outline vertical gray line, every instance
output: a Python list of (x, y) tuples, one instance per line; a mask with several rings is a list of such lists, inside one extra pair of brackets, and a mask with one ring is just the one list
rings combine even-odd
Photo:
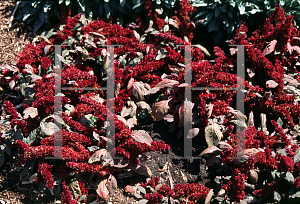
[(191, 83), (192, 79), (191, 66), (191, 45), (185, 45), (185, 72), (184, 79), (188, 86), (185, 86), (185, 92), (184, 111), (185, 111), (184, 116), (184, 157), (192, 157), (192, 138), (187, 138), (188, 133), (192, 128), (192, 110), (187, 106), (188, 102), (191, 102)]
[[(107, 133), (106, 131), (107, 138), (112, 139), (112, 138), (115, 134), (114, 112), (114, 79), (115, 81), (114, 72), (114, 46), (112, 45), (107, 45), (107, 52), (109, 63), (107, 70), (107, 123), (108, 121), (107, 128)], [(112, 158), (115, 158), (114, 147), (115, 149), (115, 142), (116, 141), (112, 140), (113, 142), (112, 146), (108, 145), (107, 146), (107, 151), (112, 153), (111, 154)]]
[[(62, 64), (60, 58), (59, 60), (59, 56), (61, 56), (61, 45), (55, 45), (55, 94), (54, 111), (54, 115), (58, 115), (56, 116), (62, 117), (61, 111), (62, 113), (61, 93), (61, 66)], [(62, 124), (58, 123), (55, 119), (54, 121), (55, 125), (59, 128), (59, 131), (55, 133), (54, 134), (54, 157), (58, 158), (62, 158)]]
[[(240, 111), (243, 115), (244, 113), (244, 92), (245, 86), (244, 88), (245, 70), (245, 63), (244, 46), (242, 45), (237, 45), (237, 50), (238, 48), (237, 55), (237, 83), (240, 84), (240, 87), (236, 94), (236, 110)], [(237, 130), (237, 157), (242, 156), (244, 155), (245, 151), (245, 127), (242, 125), (237, 125), (236, 132)]]

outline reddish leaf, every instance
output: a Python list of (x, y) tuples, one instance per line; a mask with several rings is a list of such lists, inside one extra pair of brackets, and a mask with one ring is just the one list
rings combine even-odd
[(269, 80), (267, 81), (266, 82), (266, 88), (276, 88), (278, 85), (278, 83), (273, 80)]
[(179, 23), (175, 20), (171, 18), (168, 20), (168, 23), (178, 29), (179, 29), (178, 24)]
[(168, 114), (164, 117), (164, 121), (165, 120), (168, 122), (173, 122), (174, 120), (174, 116), (170, 114)]
[(107, 180), (107, 188), (109, 191), (109, 193), (113, 195), (116, 191), (118, 187), (116, 178), (111, 174), (110, 174)]
[(148, 173), (147, 167), (141, 165), (133, 164), (130, 163), (128, 166), (128, 168), (129, 168), (135, 172), (136, 173), (140, 175), (149, 176)]
[(127, 88), (128, 91), (132, 86), (134, 81), (134, 78), (131, 78), (128, 83)]
[(245, 151), (245, 155), (249, 156), (253, 156), (259, 152), (259, 150), (255, 148), (249, 148), (251, 149), (246, 149)]
[(179, 85), (177, 86), (179, 87), (187, 87), (189, 85), (187, 83), (183, 83)]
[(106, 149), (101, 149), (97, 151), (89, 158), (88, 163), (91, 164), (95, 162), (97, 162), (101, 160), (101, 157), (104, 157), (106, 155), (107, 151)]
[(134, 125), (137, 125), (137, 120), (135, 118), (131, 118), (127, 120), (127, 125), (130, 130)]
[(275, 50), (275, 47), (277, 43), (277, 40), (274, 40), (270, 42), (264, 50), (263, 53), (264, 57), (265, 56), (271, 53)]
[(146, 131), (142, 130), (137, 130), (139, 131), (134, 131), (131, 135), (135, 141), (139, 142), (140, 143), (145, 143), (150, 146), (151, 146), (151, 142), (153, 141), (149, 134)]
[(210, 146), (214, 146), (216, 145), (220, 142), (222, 137), (223, 137), (223, 135), (219, 128), (219, 125), (216, 123), (212, 123), (212, 125), (207, 126), (205, 129), (205, 138), (207, 143), (210, 148)]
[(212, 113), (214, 104), (210, 103), (208, 107), (208, 117), (210, 117)]
[(293, 50), (293, 49), (290, 44), (291, 43), (287, 43), (287, 50), (289, 51), (290, 55), (292, 54)]
[(238, 49), (236, 48), (231, 48), (229, 49), (230, 51), (231, 56), (232, 55), (236, 54)]
[(300, 38), (298, 37), (293, 37), (293, 39), (300, 40)]
[(221, 150), (215, 146), (212, 146), (207, 148), (201, 152), (200, 157), (207, 154), (217, 154), (221, 153)]
[(121, 161), (114, 160), (114, 162), (113, 167), (118, 168), (124, 168), (128, 166), (128, 162), (124, 160), (119, 160)]
[(117, 118), (121, 121), (126, 125), (127, 125), (127, 123), (126, 119), (121, 116), (117, 115)]
[(226, 142), (222, 141), (221, 140), (218, 144), (221, 149), (225, 149), (230, 148), (228, 149), (233, 149), (231, 145), (230, 145)]
[(211, 56), (207, 49), (199, 44), (198, 44), (194, 46), (201, 49), (201, 51), (203, 51), (207, 56)]
[(96, 191), (99, 196), (105, 200), (107, 199), (109, 192), (109, 191), (106, 185), (107, 183), (107, 179), (102, 180), (100, 183), (99, 183)]
[(177, 84), (179, 84), (179, 82), (174, 80), (168, 79), (164, 79), (158, 83), (154, 88), (159, 89), (165, 88), (166, 87), (173, 86)]
[(149, 94), (149, 91), (145, 88), (143, 83), (141, 82), (133, 82), (132, 88), (132, 92), (135, 97), (140, 101), (144, 100), (144, 96)]
[(133, 107), (131, 106), (127, 108), (126, 106), (123, 106), (121, 113), (121, 115), (123, 118), (128, 116), (132, 114), (133, 111)]
[(293, 51), (294, 49), (300, 56), (300, 47), (296, 46), (292, 46)]
[(167, 100), (160, 101), (158, 102), (153, 104), (152, 109), (152, 115), (154, 118), (154, 120), (159, 121), (163, 119), (167, 113), (169, 108), (168, 104), (171, 99)]
[(130, 193), (134, 195), (136, 192), (137, 188), (134, 186), (132, 186), (128, 185), (124, 188), (125, 192)]
[(23, 111), (24, 115), (25, 116), (22, 118), (27, 119), (30, 117), (31, 118), (35, 118), (38, 114), (38, 110), (37, 108), (29, 107), (27, 108)]
[(253, 78), (255, 74), (255, 70), (252, 68), (247, 68), (247, 71), (249, 78)]
[(199, 128), (194, 128), (190, 130), (189, 131), (187, 137), (188, 138), (193, 138), (198, 135), (199, 131)]
[(190, 101), (185, 100), (183, 106), (182, 104), (180, 108), (179, 109), (179, 120), (181, 121), (179, 121), (183, 126), (185, 121), (189, 123), (190, 122), (191, 124), (192, 120), (191, 122), (192, 116), (192, 110), (194, 106), (194, 105), (195, 104)]

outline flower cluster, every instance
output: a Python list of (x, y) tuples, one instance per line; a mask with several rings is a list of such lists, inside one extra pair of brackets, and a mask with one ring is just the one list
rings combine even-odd
[(44, 162), (39, 164), (38, 171), (39, 173), (46, 182), (47, 183), (47, 187), (53, 189), (54, 187), (54, 181), (52, 175), (52, 167), (48, 164)]
[(231, 193), (232, 201), (236, 201), (239, 202), (244, 199), (245, 194), (244, 189), (245, 191), (245, 181), (246, 177), (245, 174), (241, 174), (238, 169), (235, 169), (235, 170), (232, 177), (231, 178), (231, 184), (229, 188), (229, 192)]
[(203, 185), (198, 183), (184, 184), (179, 184), (175, 185), (173, 190), (169, 187), (167, 185), (163, 185), (159, 184), (160, 180), (156, 175), (154, 178), (146, 182), (141, 184), (142, 187), (150, 186), (157, 189), (157, 192), (152, 194), (148, 193), (146, 194), (144, 198), (148, 200), (149, 203), (156, 204), (160, 203), (160, 201), (162, 201), (163, 196), (170, 198), (171, 197), (177, 199), (179, 199), (181, 203), (195, 204), (200, 202), (200, 203), (204, 202), (207, 195), (209, 191), (209, 188), (208, 188)]

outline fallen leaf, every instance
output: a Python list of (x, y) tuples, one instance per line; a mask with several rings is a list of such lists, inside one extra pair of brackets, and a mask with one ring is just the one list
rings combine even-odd
[(50, 136), (55, 133), (59, 131), (60, 130), (58, 126), (55, 123), (51, 122), (42, 122), (40, 123), (41, 131), (44, 135)]

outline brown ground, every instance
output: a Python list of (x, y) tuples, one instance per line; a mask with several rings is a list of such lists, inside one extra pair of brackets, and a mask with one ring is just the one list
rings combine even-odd
[[(190, 161), (186, 160), (179, 160), (175, 158), (182, 155), (183, 141), (176, 139), (176, 135), (172, 135), (167, 131), (168, 129), (163, 122), (151, 123), (145, 126), (135, 127), (148, 131), (154, 140), (162, 140), (171, 146), (172, 150), (167, 155), (160, 152), (154, 152), (148, 153), (152, 157), (141, 163), (150, 169), (152, 174), (151, 178), (155, 176), (158, 176), (164, 179), (170, 184), (170, 177), (174, 184), (189, 182), (198, 182), (209, 185), (209, 181), (214, 179), (214, 175), (209, 175), (205, 166), (206, 160), (203, 158), (199, 160)], [(15, 158), (6, 157), (5, 163), (0, 169), (0, 204), (5, 203), (22, 203), (27, 204), (37, 203), (42, 204), (51, 203), (62, 203), (55, 196), (51, 196), (50, 191), (45, 191), (45, 195), (37, 193), (38, 184), (22, 185), (19, 181), (19, 175), (21, 171), (17, 168)], [(7, 64), (14, 64), (18, 54), (36, 35), (31, 27), (19, 22), (13, 21), (10, 31), (7, 31), (10, 18), (15, 6), (15, 2), (11, 1), (6, 1), (0, 0), (0, 49), (0, 66)], [(118, 181), (119, 188), (115, 196), (109, 198), (110, 203), (135, 203), (135, 200), (123, 194), (125, 185), (133, 184), (146, 181), (146, 177), (136, 176), (135, 177), (123, 178), (119, 175), (115, 175)], [(5, 94), (10, 91), (4, 90), (0, 86), (0, 106), (2, 110), (3, 102), (7, 99)], [(2, 133), (9, 129), (9, 125), (0, 125), (0, 130)], [(205, 148), (202, 144), (202, 148), (194, 149), (194, 155), (198, 155)], [(96, 199), (96, 192), (93, 190), (95, 196), (91, 195), (90, 200), (93, 201)], [(205, 141), (195, 141), (195, 143), (206, 144)], [(1, 117), (4, 117), (3, 111), (0, 110)], [(18, 12), (14, 15), (17, 16)]]

